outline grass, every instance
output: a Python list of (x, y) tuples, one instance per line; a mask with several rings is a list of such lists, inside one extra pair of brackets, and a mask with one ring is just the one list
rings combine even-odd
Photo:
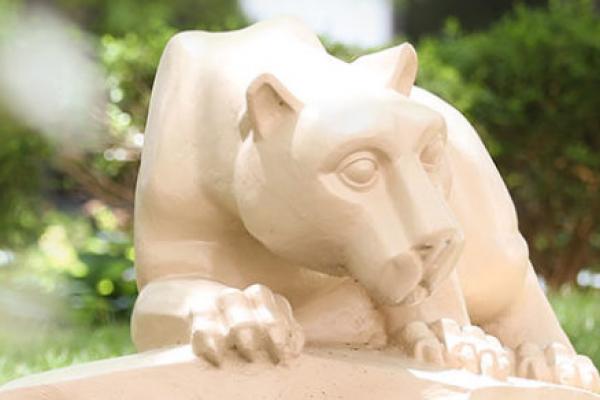
[[(133, 353), (134, 349), (129, 336), (129, 325), (124, 323), (101, 327), (72, 330), (56, 330), (39, 332), (25, 342), (21, 341), (15, 342), (14, 337), (10, 340), (0, 332), (0, 383), (37, 372), (105, 358)], [(578, 351), (591, 357), (597, 366), (600, 366), (600, 290), (580, 291), (568, 290), (548, 296), (564, 328)]]
[(48, 330), (31, 334), (31, 332), (23, 332), (28, 336), (27, 340), (16, 340), (14, 336), (0, 335), (0, 384), (16, 378), (34, 373), (100, 359), (133, 353), (134, 349), (129, 336), (129, 324), (122, 323), (95, 328), (71, 330), (58, 329)]
[(581, 290), (575, 290), (569, 289), (558, 293), (552, 294), (548, 297), (560, 321), (563, 328), (571, 340), (575, 348), (580, 354), (584, 354), (590, 357), (596, 366), (600, 369), (600, 290), (595, 289)]

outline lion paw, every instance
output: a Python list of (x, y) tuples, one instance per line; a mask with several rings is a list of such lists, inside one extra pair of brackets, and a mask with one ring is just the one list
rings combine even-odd
[(524, 343), (517, 348), (516, 354), (517, 376), (525, 378), (573, 386), (596, 392), (600, 392), (600, 378), (597, 370), (589, 358), (585, 356), (575, 354), (564, 345), (558, 343), (554, 343), (544, 348), (532, 343)]
[(194, 316), (191, 344), (195, 353), (216, 365), (220, 364), (227, 349), (232, 349), (248, 361), (253, 361), (261, 353), (267, 353), (274, 362), (284, 361), (299, 355), (304, 343), (304, 337), (301, 326), (294, 319), (290, 305), (285, 298), (272, 292), (266, 286), (255, 284), (243, 290), (233, 289), (225, 289), (217, 299), (215, 306), (211, 311)]
[(504, 380), (512, 373), (513, 359), (512, 352), (501, 345), (497, 338), (486, 334), (479, 328), (475, 326), (459, 326), (454, 320), (442, 319), (428, 325), (420, 321), (416, 321), (409, 324), (401, 331), (398, 338), (402, 346), (410, 356), (419, 361), (428, 363), (447, 368), (465, 369), (472, 372)]

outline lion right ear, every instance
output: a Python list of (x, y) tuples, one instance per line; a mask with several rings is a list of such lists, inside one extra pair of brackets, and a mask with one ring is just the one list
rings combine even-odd
[(266, 73), (255, 78), (248, 88), (246, 96), (247, 100), (248, 117), (256, 135), (261, 138), (267, 138), (278, 131), (286, 122), (295, 120), (303, 105), (277, 78), (271, 74)]
[(416, 52), (412, 45), (408, 43), (404, 43), (398, 46), (360, 57), (352, 63), (367, 69), (377, 74), (380, 78), (385, 80), (385, 85), (390, 88), (395, 90), (400, 93), (408, 96), (415, 81), (418, 68), (418, 61)]

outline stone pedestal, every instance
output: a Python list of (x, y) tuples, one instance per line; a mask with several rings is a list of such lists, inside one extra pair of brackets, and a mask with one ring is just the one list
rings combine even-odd
[(480, 400), (505, 399), (568, 400), (572, 399), (599, 400), (600, 396), (581, 390), (534, 381), (512, 378), (507, 383), (457, 370), (439, 370), (416, 365), (393, 354), (373, 351), (342, 349), (309, 349), (287, 366), (274, 366), (264, 362), (247, 363), (241, 360), (228, 362), (219, 369), (194, 356), (188, 345), (95, 362), (36, 375), (10, 382), (0, 389), (0, 400), (64, 400), (68, 399), (105, 400), (163, 400), (284, 399), (288, 400), (301, 399), (476, 399)]

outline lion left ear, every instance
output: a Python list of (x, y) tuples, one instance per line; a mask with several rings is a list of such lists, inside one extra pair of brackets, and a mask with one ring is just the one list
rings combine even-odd
[(368, 69), (380, 75), (385, 81), (386, 86), (404, 95), (408, 96), (415, 81), (418, 68), (418, 61), (416, 52), (412, 45), (408, 43), (403, 43), (401, 45), (388, 49), (360, 57), (352, 63), (360, 67)]
[(277, 133), (283, 124), (296, 119), (303, 106), (301, 102), (272, 74), (266, 73), (257, 77), (250, 85), (246, 94), (249, 120), (253, 127), (256, 134), (256, 139), (263, 138), (267, 138)]

